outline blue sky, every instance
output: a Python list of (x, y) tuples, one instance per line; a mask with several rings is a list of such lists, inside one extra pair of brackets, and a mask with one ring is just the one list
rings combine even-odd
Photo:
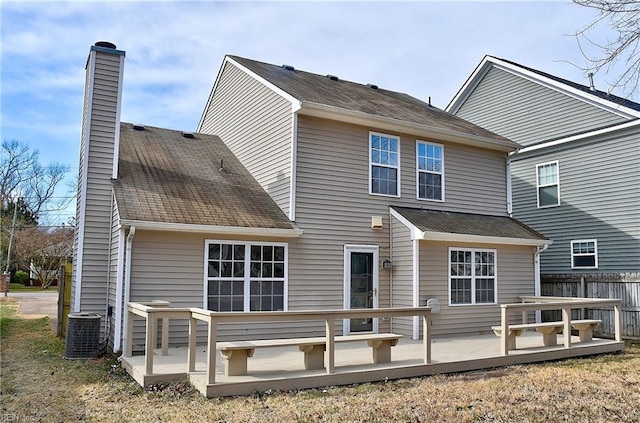
[[(76, 178), (78, 159), (85, 62), (91, 45), (100, 40), (110, 41), (126, 52), (122, 113), (122, 121), (185, 130), (195, 129), (224, 55), (232, 54), (276, 64), (288, 64), (310, 72), (336, 75), (341, 78), (403, 92), (424, 100), (430, 97), (435, 106), (444, 108), (486, 54), (514, 61), (570, 80), (587, 84), (586, 75), (577, 67), (586, 65), (573, 34), (596, 17), (596, 12), (567, 2), (224, 2), (210, 1), (188, 2), (22, 2), (2, 1), (0, 5), (1, 23), (1, 139), (19, 139), (38, 149), (43, 163), (56, 161), (72, 166), (70, 178)], [(596, 87), (606, 88), (606, 75), (595, 75)], [(53, 218), (64, 223), (73, 212), (71, 208)], [(606, 26), (591, 34), (597, 39), (607, 39)]]

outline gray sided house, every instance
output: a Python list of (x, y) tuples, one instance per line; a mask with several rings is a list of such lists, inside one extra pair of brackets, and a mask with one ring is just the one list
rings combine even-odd
[(592, 86), (579, 84), (502, 59), (486, 56), (448, 106), (447, 111), (515, 141), (522, 145), (510, 158), (513, 216), (554, 241), (541, 258), (542, 285), (548, 282), (546, 294), (622, 298), (628, 312), (623, 314), (625, 335), (640, 336), (640, 325), (631, 313), (639, 307), (640, 287), (640, 104), (601, 91)]
[[(538, 293), (537, 264), (539, 253), (551, 241), (510, 217), (507, 208), (507, 158), (518, 144), (407, 95), (361, 84), (233, 56), (225, 57), (195, 134), (119, 122), (123, 53), (108, 45), (92, 46), (88, 65), (76, 246), (76, 259), (83, 261), (74, 278), (74, 311), (96, 312), (109, 317), (105, 328), (115, 351), (129, 341), (139, 348), (145, 328), (138, 326), (132, 340), (124, 339), (125, 303), (167, 299), (175, 307), (202, 307), (218, 311), (312, 310), (424, 306), (430, 298), (440, 302), (440, 312), (433, 317), (433, 335), (479, 334), (500, 323), (500, 303), (518, 301), (518, 296)], [(218, 332), (219, 339), (270, 338), (324, 334), (325, 327), (303, 322), (286, 326), (266, 322), (259, 325), (222, 327)], [(393, 331), (417, 339), (420, 335), (419, 321), (412, 319), (340, 321), (338, 333)], [(186, 324), (171, 322), (172, 341), (186, 343)]]

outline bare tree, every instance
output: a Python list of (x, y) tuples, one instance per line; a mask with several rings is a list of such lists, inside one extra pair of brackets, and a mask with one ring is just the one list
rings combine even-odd
[(32, 226), (21, 229), (16, 233), (15, 248), (15, 259), (21, 269), (28, 270), (32, 274), (33, 278), (41, 282), (43, 288), (47, 288), (57, 277), (59, 268), (72, 256), (73, 240), (73, 228), (64, 226), (50, 229), (40, 226)]
[[(575, 34), (581, 52), (589, 64), (581, 70), (595, 74), (603, 71), (608, 74), (614, 67), (620, 65), (623, 70), (618, 72), (609, 83), (611, 89), (620, 88), (626, 96), (632, 97), (639, 92), (640, 86), (640, 0), (572, 0), (575, 4), (597, 10), (599, 15), (581, 30)], [(597, 40), (592, 34), (593, 29), (603, 24), (608, 25), (616, 36), (603, 40)], [(591, 47), (596, 47), (601, 53), (594, 55), (586, 52)]]
[(27, 143), (17, 140), (4, 140), (1, 147), (0, 166), (0, 207), (4, 208), (21, 198), (28, 210), (39, 219), (47, 208), (53, 210), (58, 210), (67, 206), (68, 198), (58, 198), (54, 196), (56, 188), (65, 177), (69, 170), (68, 166), (57, 163), (51, 163), (45, 166), (39, 162), (39, 151), (31, 149)]

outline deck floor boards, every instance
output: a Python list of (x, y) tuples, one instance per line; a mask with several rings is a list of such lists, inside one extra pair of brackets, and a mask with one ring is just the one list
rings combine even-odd
[(248, 359), (248, 376), (224, 376), (224, 360), (219, 354), (216, 363), (216, 384), (206, 385), (206, 346), (198, 346), (196, 358), (196, 372), (187, 376), (187, 347), (169, 348), (169, 355), (163, 357), (158, 349), (154, 355), (154, 375), (144, 375), (144, 355), (123, 358), (122, 365), (141, 385), (149, 385), (161, 381), (190, 380), (198, 390), (208, 397), (243, 394), (269, 389), (298, 389), (390, 379), (475, 370), (479, 369), (620, 351), (624, 348), (624, 343), (606, 339), (594, 338), (591, 342), (580, 343), (577, 336), (572, 336), (572, 348), (566, 350), (563, 345), (563, 335), (558, 335), (558, 346), (542, 347), (542, 335), (532, 332), (526, 332), (517, 339), (517, 350), (510, 351), (508, 356), (500, 355), (500, 339), (493, 334), (474, 336), (432, 339), (432, 363), (425, 365), (422, 361), (422, 342), (403, 338), (392, 349), (392, 363), (373, 364), (371, 348), (364, 343), (336, 344), (335, 363), (335, 374), (328, 374), (323, 370), (304, 370), (303, 353), (294, 347), (257, 348), (253, 357)]

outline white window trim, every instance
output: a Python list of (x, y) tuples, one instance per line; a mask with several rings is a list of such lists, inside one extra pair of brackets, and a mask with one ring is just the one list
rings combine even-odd
[[(416, 140), (416, 199), (421, 201), (440, 202), (445, 202), (445, 161), (444, 154), (445, 156), (444, 148), (443, 144), (420, 140)], [(422, 170), (419, 169), (419, 146), (420, 144), (436, 146), (441, 148), (442, 154), (442, 172), (437, 172)], [(441, 175), (441, 200), (424, 198), (419, 197), (419, 177), (421, 172)]]
[[(203, 309), (208, 310), (208, 252), (210, 244), (221, 244), (244, 245), (246, 250), (246, 246), (280, 246), (284, 247), (285, 260), (284, 261), (284, 274), (283, 297), (283, 311), (288, 311), (288, 243), (276, 242), (260, 242), (229, 240), (219, 240), (207, 239), (205, 240), (203, 278)], [(250, 311), (250, 272), (245, 270), (250, 269), (250, 255), (245, 253), (245, 264), (244, 287), (244, 302), (243, 307), (245, 312)]]
[[(561, 205), (560, 187), (560, 178), (559, 161), (555, 160), (555, 161), (546, 162), (544, 163), (536, 164), (536, 188), (537, 208), (548, 208), (557, 207)], [(555, 184), (540, 185), (539, 182), (539, 169), (543, 166), (550, 165), (552, 164), (556, 164), (557, 180)], [(540, 188), (553, 186), (556, 185), (557, 187), (557, 192), (558, 196), (557, 200), (557, 204), (554, 204), (542, 206), (540, 204)]]
[[(481, 306), (490, 306), (498, 304), (498, 255), (496, 249), (469, 248), (467, 247), (449, 247), (448, 252), (447, 268), (448, 280), (448, 297), (449, 306), (456, 307)], [(494, 254), (494, 264), (495, 268), (494, 281), (494, 302), (480, 303), (476, 303), (476, 298), (475, 289), (476, 283), (475, 266), (473, 261), (472, 264), (472, 273), (471, 280), (472, 278), (471, 293), (471, 303), (452, 303), (451, 292), (451, 254), (452, 250), (459, 251), (470, 251), (475, 262), (475, 252), (490, 252)]]
[[(584, 239), (582, 240), (573, 240), (570, 242), (571, 262), (571, 269), (598, 269), (598, 250), (597, 239)], [(592, 254), (574, 254), (573, 247), (575, 243), (586, 243), (589, 242), (594, 242), (594, 253)], [(574, 257), (578, 256), (590, 256), (594, 255), (595, 261), (595, 266), (574, 266)]]
[[(369, 167), (369, 195), (388, 197), (397, 198), (401, 198), (401, 137), (399, 136), (393, 135), (370, 131), (369, 133), (367, 147), (368, 147)], [(398, 151), (397, 150), (398, 161), (398, 165), (396, 166), (385, 165), (372, 162), (372, 156), (371, 139), (372, 135), (388, 137), (397, 139)], [(387, 194), (375, 193), (372, 190), (372, 166), (378, 166), (391, 168), (397, 170), (397, 195), (391, 195)]]

